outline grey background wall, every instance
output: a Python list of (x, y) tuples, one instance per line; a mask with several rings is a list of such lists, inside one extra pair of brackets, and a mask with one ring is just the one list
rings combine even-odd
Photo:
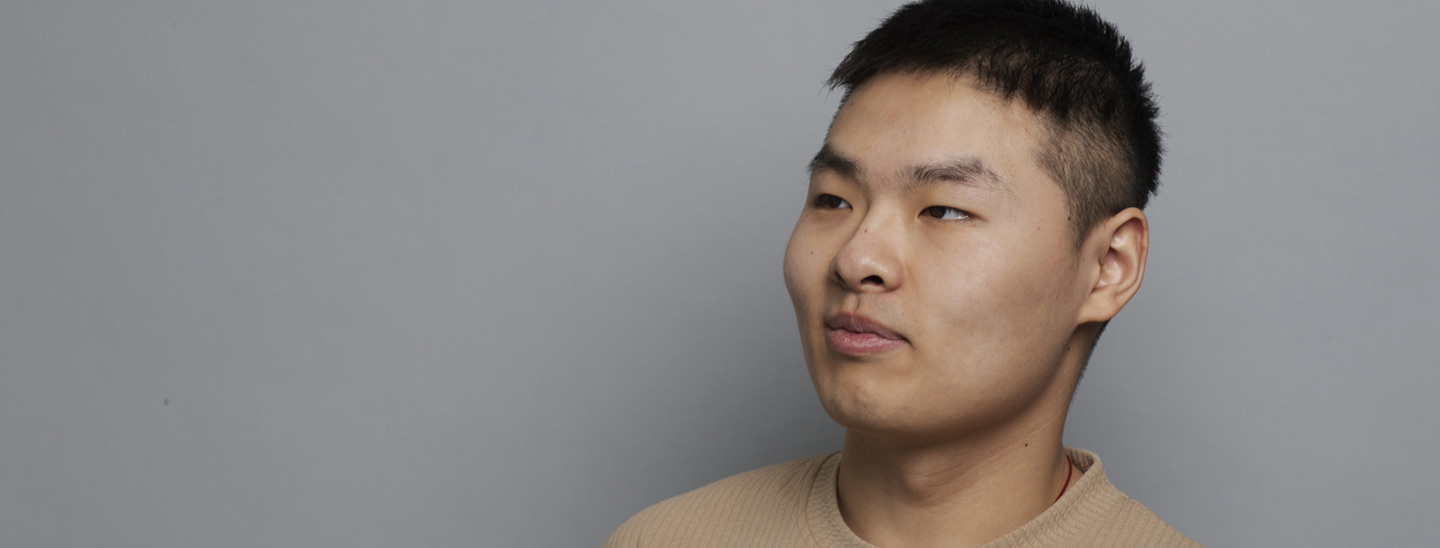
[[(839, 99), (820, 84), (848, 47), (895, 7), (896, 2), (283, 2), (0, 2), (0, 546), (596, 546), (625, 518), (649, 504), (743, 469), (837, 449), (841, 435), (813, 400), (780, 274), (780, 255), (803, 196), (804, 170)], [(1151, 68), (1170, 141), (1163, 191), (1151, 210), (1154, 248), (1144, 290), (1106, 333), (1072, 412), (1067, 443), (1099, 451), (1118, 486), (1209, 546), (1434, 546), (1440, 543), (1439, 410), (1440, 242), (1440, 43), (1435, 2), (1153, 2), (1106, 0), (1095, 5), (1126, 32)]]

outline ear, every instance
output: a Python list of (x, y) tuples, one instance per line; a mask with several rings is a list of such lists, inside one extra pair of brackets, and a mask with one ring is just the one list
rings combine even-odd
[(1086, 240), (1082, 256), (1088, 263), (1087, 268), (1092, 274), (1090, 292), (1081, 308), (1079, 323), (1104, 322), (1113, 318), (1138, 290), (1142, 282), (1147, 258), (1149, 233), (1148, 220), (1140, 209), (1131, 207), (1114, 215), (1093, 231)]

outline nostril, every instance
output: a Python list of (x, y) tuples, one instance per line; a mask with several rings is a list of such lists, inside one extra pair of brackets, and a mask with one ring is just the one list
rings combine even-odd
[(869, 283), (879, 285), (883, 285), (884, 283), (883, 279), (876, 275), (871, 275), (861, 280), (861, 284)]

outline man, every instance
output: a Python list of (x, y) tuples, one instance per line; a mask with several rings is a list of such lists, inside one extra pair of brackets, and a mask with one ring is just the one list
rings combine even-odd
[(1095, 454), (1062, 446), (1062, 432), (1071, 397), (1099, 333), (1141, 285), (1148, 248), (1148, 223), (1142, 209), (1157, 186), (1161, 148), (1154, 101), (1124, 38), (1092, 12), (1055, 0), (927, 0), (902, 8), (856, 46), (834, 72), (830, 84), (846, 90), (842, 104), (812, 165), (808, 197), (786, 251), (784, 268), (812, 381), (827, 413), (847, 430), (842, 452), (749, 471), (655, 505), (621, 525), (607, 547), (790, 546), (1098, 546), (1198, 547), (1109, 483)]

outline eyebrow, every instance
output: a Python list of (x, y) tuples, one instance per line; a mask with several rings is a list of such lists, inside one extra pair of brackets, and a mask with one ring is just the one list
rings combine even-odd
[[(910, 191), (920, 187), (945, 182), (980, 188), (998, 190), (1013, 194), (1013, 188), (981, 159), (973, 156), (967, 156), (939, 163), (917, 166), (909, 170), (905, 190)], [(858, 162), (837, 152), (829, 143), (825, 143), (809, 163), (809, 171), (812, 176), (823, 171), (830, 171), (844, 178), (858, 182), (864, 172)]]
[(811, 175), (825, 171), (831, 171), (844, 178), (857, 181), (862, 172), (858, 164), (854, 161), (836, 152), (827, 141), (812, 159), (808, 167)]
[(972, 157), (963, 157), (946, 162), (915, 167), (911, 176), (907, 191), (916, 187), (943, 182), (957, 183), (963, 185), (996, 190), (1013, 193), (1013, 189), (980, 158)]

